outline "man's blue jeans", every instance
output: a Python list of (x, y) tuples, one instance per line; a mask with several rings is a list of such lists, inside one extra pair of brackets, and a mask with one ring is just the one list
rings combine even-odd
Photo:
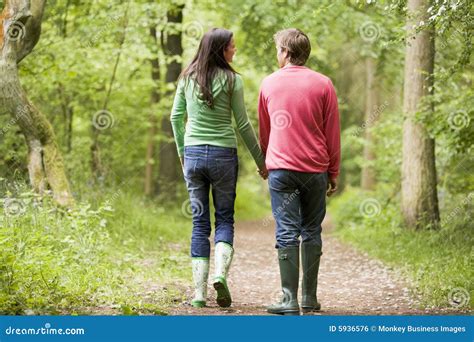
[(276, 248), (283, 248), (300, 245), (299, 237), (301, 236), (302, 242), (322, 246), (321, 233), (322, 229), (321, 224), (324, 218), (326, 211), (326, 195), (328, 179), (327, 173), (307, 173), (280, 169), (269, 171), (269, 185), (273, 215), (276, 221)]
[(236, 195), (236, 186), (238, 175), (238, 160), (236, 148), (230, 148), (207, 145), (200, 145), (196, 146), (186, 146), (184, 153), (184, 175), (191, 204), (193, 220), (193, 227), (191, 243), (191, 257), (210, 257), (210, 245), (209, 238), (211, 231), (209, 194), (211, 188), (215, 210), (215, 242), (225, 242), (233, 246), (234, 230), (234, 206)]

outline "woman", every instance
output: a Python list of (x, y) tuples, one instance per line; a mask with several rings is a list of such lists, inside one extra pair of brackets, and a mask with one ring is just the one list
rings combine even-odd
[[(259, 169), (260, 174), (265, 180), (268, 175), (263, 155), (245, 109), (243, 91), (243, 81), (230, 65), (236, 50), (232, 31), (215, 28), (205, 34), (200, 43), (197, 53), (190, 64), (180, 76), (171, 116), (171, 121), (176, 142), (190, 199), (193, 217), (193, 227), (191, 245), (191, 251), (195, 296), (191, 303), (195, 307), (202, 307), (206, 305), (210, 250), (209, 236), (211, 232), (209, 198), (209, 192), (211, 188), (215, 210), (215, 275), (213, 285), (217, 292), (217, 304), (222, 307), (229, 307), (232, 301), (226, 280), (233, 255), (234, 219), (234, 206), (238, 173), (237, 140), (232, 124), (232, 112), (235, 119), (237, 128)], [(188, 121), (184, 129), (186, 112)]]

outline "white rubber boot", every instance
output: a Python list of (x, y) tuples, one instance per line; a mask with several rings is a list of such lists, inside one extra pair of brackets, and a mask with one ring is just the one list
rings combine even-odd
[(215, 275), (214, 282), (213, 286), (217, 292), (217, 296), (216, 300), (219, 306), (224, 307), (228, 307), (231, 305), (232, 301), (229, 289), (228, 288), (226, 280), (232, 260), (234, 251), (233, 247), (229, 244), (224, 242), (218, 242), (215, 246)]
[(209, 271), (209, 258), (192, 258), (192, 265), (193, 277), (195, 289), (195, 294), (194, 298), (191, 302), (191, 306), (200, 308), (206, 306), (207, 294), (207, 287)]

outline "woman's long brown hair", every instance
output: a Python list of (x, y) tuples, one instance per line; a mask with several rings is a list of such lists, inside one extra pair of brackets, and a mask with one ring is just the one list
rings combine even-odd
[(212, 82), (219, 72), (223, 71), (227, 76), (228, 81), (232, 84), (235, 71), (226, 60), (224, 56), (224, 52), (231, 42), (233, 36), (233, 32), (223, 29), (217, 28), (213, 28), (204, 35), (199, 45), (198, 51), (189, 66), (181, 73), (180, 78), (188, 79), (191, 78), (197, 82), (200, 92), (200, 97), (212, 109), (214, 105), (214, 100), (212, 92)]

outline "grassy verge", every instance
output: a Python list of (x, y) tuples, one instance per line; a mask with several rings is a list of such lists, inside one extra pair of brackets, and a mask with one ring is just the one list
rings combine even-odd
[[(0, 209), (0, 314), (166, 314), (166, 310), (173, 302), (183, 300), (183, 284), (188, 284), (192, 278), (189, 263), (189, 244), (192, 226), (190, 214), (184, 199), (176, 201), (174, 205), (158, 200), (146, 200), (141, 197), (117, 191), (90, 197), (93, 201), (81, 200), (74, 209), (66, 211), (56, 208), (49, 198), (39, 198), (24, 187), (17, 187), (14, 194), (7, 192), (1, 195), (6, 199)], [(257, 219), (267, 215), (268, 205), (253, 184), (240, 182), (236, 207), (237, 219)]]
[(394, 197), (390, 201), (388, 192), (369, 193), (353, 188), (349, 188), (341, 195), (330, 202), (329, 209), (336, 227), (335, 234), (344, 241), (391, 265), (401, 269), (404, 274), (413, 280), (416, 287), (414, 290), (421, 296), (423, 306), (466, 309), (473, 307), (474, 293), (473, 283), (474, 245), (474, 233), (472, 225), (472, 213), (462, 204), (467, 202), (460, 198), (450, 200), (442, 212), (442, 228), (438, 230), (426, 230), (414, 231), (403, 226), (397, 201)]

